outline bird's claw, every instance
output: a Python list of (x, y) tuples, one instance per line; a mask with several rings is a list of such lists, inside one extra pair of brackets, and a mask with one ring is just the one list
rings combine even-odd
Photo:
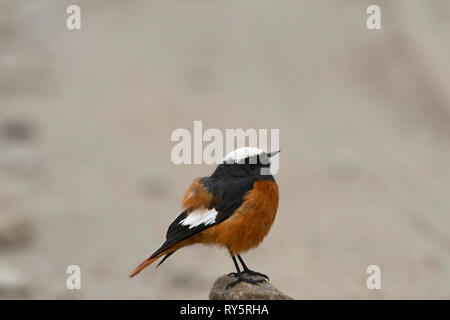
[(265, 279), (252, 279), (244, 277), (240, 274), (238, 275), (238, 279), (234, 281), (229, 283), (226, 287), (226, 289), (228, 289), (235, 286), (237, 284), (241, 282), (246, 282), (254, 285), (258, 285), (259, 283), (264, 282), (267, 280)]
[(264, 278), (267, 280), (269, 280), (269, 277), (267, 275), (254, 271), (248, 269), (243, 271), (244, 274), (256, 276)]

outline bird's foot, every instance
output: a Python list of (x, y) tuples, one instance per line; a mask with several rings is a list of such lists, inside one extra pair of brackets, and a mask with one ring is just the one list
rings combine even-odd
[(267, 280), (269, 280), (269, 277), (267, 275), (254, 271), (253, 271), (249, 269), (244, 269), (243, 272), (244, 274), (256, 276), (264, 278)]
[(238, 279), (234, 281), (229, 283), (226, 287), (226, 289), (230, 289), (228, 288), (233, 287), (237, 284), (241, 282), (246, 282), (254, 285), (258, 285), (259, 283), (267, 281), (264, 279), (257, 279), (257, 280), (244, 277), (242, 274), (243, 273), (238, 273), (237, 276)]
[(229, 276), (238, 277), (238, 273), (236, 272), (232, 272), (227, 275)]

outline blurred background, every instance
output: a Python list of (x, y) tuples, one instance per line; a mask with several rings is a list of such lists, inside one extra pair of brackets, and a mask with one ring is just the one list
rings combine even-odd
[[(0, 297), (40, 299), (206, 299), (215, 278), (234, 269), (226, 251), (197, 245), (181, 250), (156, 270), (152, 266), (132, 280), (127, 277), (132, 269), (162, 244), (168, 224), (180, 213), (182, 195), (194, 178), (211, 174), (215, 166), (202, 165), (174, 165), (170, 159), (172, 130), (180, 127), (193, 131), (193, 120), (203, 120), (203, 128), (280, 128), (280, 170), (275, 177), (280, 186), (280, 206), (275, 224), (262, 246), (244, 256), (249, 267), (269, 275), (276, 288), (297, 299), (375, 299), (450, 298), (450, 35), (450, 4), (447, 0), (347, 1), (201, 1), (75, 1), (81, 8), (81, 31), (69, 31), (66, 27), (66, 9), (73, 1), (4, 1), (0, 2)], [(366, 6), (376, 3), (381, 7), (382, 30), (370, 32), (366, 27)], [(381, 290), (366, 289), (366, 268), (373, 263), (381, 267)], [(67, 265), (80, 265), (82, 290), (66, 290)]]

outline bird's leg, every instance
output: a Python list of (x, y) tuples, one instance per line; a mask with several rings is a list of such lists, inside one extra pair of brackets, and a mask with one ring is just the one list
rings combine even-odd
[(238, 277), (241, 272), (238, 264), (234, 255), (232, 253), (231, 256), (233, 260), (233, 262), (237, 271), (238, 272), (232, 272), (227, 275), (230, 276)]
[(231, 273), (228, 275), (232, 275), (238, 278), (234, 281), (229, 283), (226, 287), (226, 289), (232, 287), (241, 282), (245, 282), (256, 285), (259, 283), (266, 281), (265, 279), (257, 279), (259, 280), (250, 279), (243, 276), (244, 272), (241, 272), (238, 264), (234, 255), (232, 255), (232, 258), (235, 266), (237, 270), (237, 273)]
[(248, 268), (243, 260), (240, 255), (237, 255), (238, 258), (242, 265), (243, 269), (242, 273), (257, 276), (262, 277), (268, 280), (269, 280), (269, 277), (267, 275), (257, 272), (253, 271)]

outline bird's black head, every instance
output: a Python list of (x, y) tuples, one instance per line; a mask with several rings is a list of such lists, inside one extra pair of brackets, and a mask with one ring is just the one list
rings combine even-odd
[(257, 175), (266, 176), (264, 175), (270, 176), (270, 158), (281, 151), (278, 151), (267, 153), (257, 148), (246, 147), (237, 149), (234, 151), (229, 153), (218, 166), (213, 176), (227, 176), (225, 175), (234, 176), (259, 176)]

